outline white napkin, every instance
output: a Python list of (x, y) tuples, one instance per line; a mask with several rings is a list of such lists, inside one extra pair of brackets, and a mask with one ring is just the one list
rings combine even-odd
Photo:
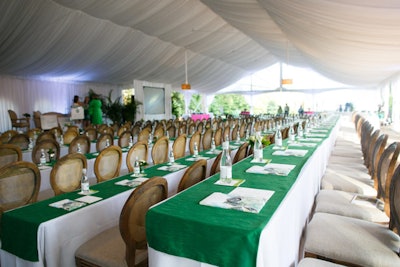
[(125, 179), (115, 183), (117, 185), (127, 186), (132, 187), (136, 187), (138, 186), (149, 179), (150, 178), (137, 178), (132, 180), (126, 179)]
[(251, 173), (267, 174), (271, 174), (281, 176), (287, 176), (294, 167), (295, 169), (295, 165), (288, 164), (270, 163), (264, 166), (253, 166), (250, 168), (246, 170), (246, 172)]
[(307, 135), (307, 137), (326, 137), (326, 134), (311, 133), (309, 133), (305, 135)]
[(308, 138), (299, 138), (298, 141), (314, 142), (318, 142), (322, 141), (322, 138), (310, 138), (306, 137)]
[(308, 151), (309, 150), (295, 149), (288, 149), (286, 150), (279, 150), (272, 153), (272, 155), (287, 156), (295, 156), (302, 157), (306, 155)]
[(98, 201), (102, 199), (102, 198), (94, 196), (84, 196), (82, 197), (81, 197), (77, 199), (76, 200), (76, 201), (83, 202), (90, 204)]
[(314, 147), (318, 144), (316, 143), (290, 143), (289, 146), (292, 147)]
[(197, 161), (201, 159), (203, 159), (208, 160), (209, 158), (210, 157), (198, 156), (196, 157), (191, 157), (186, 159), (186, 161)]

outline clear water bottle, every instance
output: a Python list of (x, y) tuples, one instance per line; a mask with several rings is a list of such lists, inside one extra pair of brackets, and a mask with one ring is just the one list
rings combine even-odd
[(90, 191), (89, 180), (87, 176), (86, 168), (83, 168), (82, 170), (81, 187), (81, 193), (86, 194), (88, 194)]
[(137, 156), (136, 156), (134, 164), (134, 170), (133, 168), (134, 172), (134, 176), (138, 177), (140, 174), (140, 163)]
[(174, 156), (173, 149), (170, 149), (169, 154), (169, 163), (170, 165), (174, 164), (175, 161)]
[(59, 142), (60, 145), (64, 145), (63, 135), (60, 135)]
[(240, 134), (238, 130), (236, 137), (236, 143), (240, 143)]
[(216, 148), (215, 141), (214, 137), (212, 137), (211, 144), (211, 150), (212, 152), (215, 151)]
[(194, 152), (193, 156), (196, 157), (198, 156), (198, 149), (197, 142), (194, 143), (194, 149), (193, 147)]
[(281, 147), (282, 145), (282, 135), (281, 131), (280, 126), (278, 126), (276, 131), (275, 138), (275, 145)]
[(44, 149), (41, 149), (40, 164), (40, 166), (44, 166), (45, 165), (47, 161), (46, 159), (46, 155)]
[(81, 145), (78, 143), (77, 146), (77, 153), (82, 153)]
[(105, 146), (106, 148), (110, 146), (110, 142), (109, 139), (106, 139), (106, 143)]
[(32, 150), (34, 146), (33, 139), (31, 138), (29, 138), (28, 150)]
[(299, 122), (299, 127), (298, 125), (297, 133), (299, 138), (303, 138), (304, 134), (303, 128), (302, 126), (302, 122)]
[(259, 162), (262, 162), (263, 158), (263, 149), (261, 139), (262, 138), (261, 135), (256, 135), (254, 146), (254, 150), (253, 155), (254, 159)]
[(152, 145), (152, 138), (153, 140), (152, 134), (149, 134), (148, 140), (148, 144), (149, 146)]
[(169, 133), (170, 132), (166, 131), (166, 136), (169, 140), (170, 136), (169, 138)]
[(289, 130), (289, 140), (291, 141), (295, 141), (295, 132), (292, 124), (291, 123)]
[(221, 182), (226, 183), (230, 183), (232, 179), (232, 161), (230, 156), (229, 147), (229, 142), (225, 141), (223, 144), (223, 150), (220, 162), (220, 178)]
[(129, 145), (129, 148), (133, 146), (133, 138), (131, 135), (129, 141), (128, 147)]

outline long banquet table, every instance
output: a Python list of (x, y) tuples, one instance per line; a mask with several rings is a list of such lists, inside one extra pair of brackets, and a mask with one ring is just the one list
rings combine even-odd
[[(1, 266), (14, 267), (40, 267), (44, 266), (57, 267), (70, 267), (75, 265), (74, 258), (75, 251), (80, 245), (99, 233), (118, 224), (119, 216), (125, 202), (133, 189), (127, 186), (116, 185), (115, 183), (126, 179), (132, 179), (129, 174), (95, 185), (90, 188), (99, 192), (93, 195), (104, 199), (72, 211), (50, 207), (52, 203), (65, 199), (73, 200), (83, 196), (78, 191), (61, 195), (6, 212), (2, 215), (1, 226), (2, 234), (0, 256)], [(159, 164), (145, 169), (145, 177), (162, 176), (168, 181), (168, 196), (176, 194), (180, 178), (188, 167), (172, 172), (158, 169), (168, 164)], [(207, 174), (220, 150), (213, 151), (201, 151), (198, 157), (207, 159)], [(179, 164), (188, 166), (196, 162), (191, 155), (175, 161)], [(232, 145), (232, 157), (237, 150), (238, 145)]]
[[(240, 187), (271, 190), (275, 192), (258, 214), (201, 205), (198, 203), (214, 192), (229, 193), (233, 188), (229, 186), (216, 185), (215, 183), (219, 178), (219, 173), (198, 184), (151, 208), (147, 214), (146, 221), (147, 238), (149, 246), (149, 267), (170, 267), (225, 266), (236, 267), (296, 266), (302, 256), (301, 247), (301, 237), (313, 206), (315, 196), (318, 192), (320, 187), (320, 180), (325, 170), (329, 156), (335, 141), (338, 128), (335, 119), (329, 126), (329, 134), (326, 138), (321, 140), (315, 148), (307, 147), (300, 147), (308, 151), (305, 157), (285, 156), (276, 156), (271, 154), (275, 151), (273, 145), (263, 149), (264, 157), (271, 159), (275, 163), (295, 164), (296, 166), (286, 177), (272, 174), (253, 174), (245, 171), (252, 166), (250, 157), (233, 166), (233, 177), (247, 179)], [(315, 133), (321, 133), (324, 128), (315, 129)], [(317, 136), (322, 134), (308, 134)]]

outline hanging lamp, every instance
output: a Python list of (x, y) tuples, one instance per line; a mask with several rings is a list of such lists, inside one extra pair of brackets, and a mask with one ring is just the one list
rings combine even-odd
[(185, 51), (185, 83), (181, 84), (181, 89), (184, 90), (189, 90), (191, 89), (191, 85), (188, 82), (187, 64), (187, 51)]
[[(281, 69), (281, 85), (289, 85), (293, 84), (293, 79), (289, 78), (282, 78), (282, 67)], [(288, 63), (289, 59), (287, 58), (289, 58), (288, 53), (288, 42), (287, 40), (286, 47), (286, 65), (288, 69)]]

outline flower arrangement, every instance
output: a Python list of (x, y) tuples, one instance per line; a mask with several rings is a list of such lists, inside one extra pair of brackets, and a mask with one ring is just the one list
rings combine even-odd
[[(262, 137), (261, 142), (263, 146), (264, 147), (270, 145), (271, 142), (270, 141), (268, 135), (266, 135)], [(256, 135), (255, 137), (254, 135), (249, 137), (248, 141), (251, 147), (255, 147), (254, 146), (256, 139)]]

